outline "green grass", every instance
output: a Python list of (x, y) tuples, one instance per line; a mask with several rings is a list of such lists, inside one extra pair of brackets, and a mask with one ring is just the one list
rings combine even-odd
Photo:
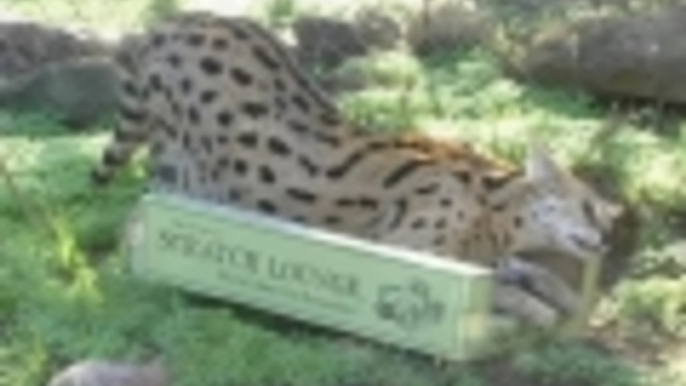
[[(55, 370), (70, 362), (89, 357), (138, 360), (162, 352), (177, 386), (262, 385), (504, 385), (686, 385), (684, 350), (686, 346), (686, 251), (679, 252), (673, 245), (684, 238), (686, 210), (686, 122), (679, 118), (663, 129), (629, 116), (613, 115), (584, 95), (523, 85), (504, 78), (490, 53), (477, 49), (419, 60), (396, 54), (366, 59), (351, 65), (372, 87), (343, 97), (341, 104), (353, 119), (374, 131), (421, 130), (439, 135), (461, 137), (514, 162), (519, 162), (532, 139), (546, 142), (558, 158), (571, 165), (600, 175), (606, 191), (626, 197), (643, 219), (637, 254), (620, 284), (605, 297), (594, 316), (594, 330), (604, 334), (592, 342), (545, 341), (485, 363), (467, 365), (445, 364), (289, 321), (234, 305), (220, 305), (136, 280), (128, 274), (125, 253), (118, 245), (127, 217), (144, 188), (143, 164), (135, 163), (111, 188), (96, 190), (89, 185), (88, 174), (107, 136), (101, 126), (75, 135), (44, 114), (14, 115), (0, 112), (0, 159), (10, 173), (0, 175), (0, 385), (29, 386), (42, 385)], [(146, 7), (140, 1), (124, 0), (117, 3), (118, 15), (107, 22), (115, 26), (127, 25)], [(78, 11), (100, 21), (112, 2), (84, 1)], [(77, 8), (66, 1), (49, 10), (60, 20)], [(46, 3), (25, 0), (12, 5), (36, 13)], [(290, 10), (277, 8), (272, 16), (278, 19), (288, 16)], [(650, 354), (660, 359), (652, 362), (641, 357)], [(599, 343), (623, 349), (599, 349)]]

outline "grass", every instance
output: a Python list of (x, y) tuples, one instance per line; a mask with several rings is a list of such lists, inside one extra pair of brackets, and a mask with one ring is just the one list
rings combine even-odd
[[(223, 305), (141, 282), (128, 275), (125, 252), (118, 244), (127, 217), (144, 188), (143, 164), (135, 163), (112, 187), (97, 191), (89, 185), (88, 172), (107, 138), (108, 124), (75, 134), (39, 112), (21, 115), (0, 112), (0, 161), (9, 173), (0, 174), (0, 385), (29, 386), (44, 384), (49, 375), (68, 363), (88, 357), (138, 361), (162, 352), (169, 365), (176, 386), (253, 385), (466, 385), (686, 385), (686, 251), (677, 246), (683, 241), (686, 212), (686, 121), (676, 117), (658, 128), (651, 119), (637, 119), (634, 115), (611, 112), (584, 95), (518, 84), (504, 77), (490, 53), (476, 48), (420, 60), (398, 54), (367, 58), (351, 66), (371, 87), (342, 97), (341, 104), (351, 118), (374, 131), (423, 130), (436, 135), (460, 137), (514, 162), (520, 161), (530, 140), (545, 141), (562, 161), (600, 177), (601, 185), (608, 193), (624, 197), (638, 212), (642, 220), (638, 252), (619, 284), (604, 297), (593, 317), (592, 339), (570, 342), (547, 339), (519, 352), (508, 353), (491, 361), (467, 365), (446, 364), (278, 318), (236, 305)], [(122, 0), (120, 9), (143, 9), (140, 1)], [(13, 4), (34, 11), (42, 3), (26, 0)], [(85, 1), (81, 12), (86, 13), (106, 3)], [(125, 11), (122, 20), (110, 19), (112, 25), (124, 25), (132, 20)], [(74, 6), (56, 1), (55, 14)], [(277, 19), (289, 13), (279, 8), (272, 11)], [(646, 115), (659, 114), (649, 108)]]

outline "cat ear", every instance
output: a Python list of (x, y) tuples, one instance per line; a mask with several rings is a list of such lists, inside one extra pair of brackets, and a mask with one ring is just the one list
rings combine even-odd
[(565, 171), (559, 167), (550, 155), (550, 153), (546, 147), (540, 144), (533, 144), (529, 149), (528, 158), (526, 162), (526, 175), (528, 180), (533, 183), (538, 185), (540, 184), (552, 187), (556, 187), (561, 185), (564, 183), (566, 175)]

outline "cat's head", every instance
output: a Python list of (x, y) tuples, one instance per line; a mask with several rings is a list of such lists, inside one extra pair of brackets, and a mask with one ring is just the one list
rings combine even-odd
[(512, 219), (512, 224), (515, 229), (513, 249), (521, 251), (530, 250), (545, 250), (556, 251), (582, 259), (598, 257), (606, 253), (610, 246), (609, 237), (614, 221), (622, 212), (622, 207), (605, 199), (593, 189), (567, 170), (559, 166), (550, 156), (548, 151), (540, 146), (534, 146), (530, 150), (523, 177), (526, 193), (521, 201), (521, 205)]

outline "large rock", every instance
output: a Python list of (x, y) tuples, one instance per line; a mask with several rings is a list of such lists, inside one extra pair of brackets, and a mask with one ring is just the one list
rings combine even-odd
[(492, 26), (486, 15), (477, 9), (475, 2), (468, 0), (424, 0), (421, 7), (411, 7), (407, 18), (406, 35), (407, 42), (414, 52), (421, 54), (428, 54), (459, 49), (470, 48), (483, 42), (491, 36)]
[(107, 48), (104, 44), (93, 39), (89, 39), (61, 29), (27, 21), (0, 22), (0, 77), (8, 78), (20, 74), (30, 72), (46, 64), (58, 62), (88, 56), (102, 55), (107, 52)]
[(369, 48), (352, 24), (327, 17), (305, 16), (296, 20), (293, 26), (293, 30), (298, 44), (297, 55), (301, 62), (312, 69), (331, 69), (343, 63), (348, 59), (365, 55)]
[(68, 126), (78, 128), (92, 124), (111, 114), (116, 106), (117, 80), (114, 66), (111, 61), (114, 45), (90, 38), (62, 29), (28, 21), (0, 21), (0, 108), (14, 110), (41, 111), (50, 113)]
[(625, 97), (633, 99), (647, 99), (680, 104), (686, 103), (686, 27), (686, 7), (681, 6), (663, 10), (657, 13), (630, 17), (608, 17), (580, 22), (575, 25), (542, 34), (528, 47), (522, 50), (514, 60), (508, 57), (508, 67), (518, 77), (550, 84), (568, 86), (582, 89), (597, 95), (613, 97)]
[(403, 36), (402, 26), (397, 17), (394, 17), (393, 13), (378, 6), (366, 5), (357, 10), (353, 22), (353, 26), (364, 43), (372, 48), (383, 50), (391, 50), (396, 48), (402, 41)]

